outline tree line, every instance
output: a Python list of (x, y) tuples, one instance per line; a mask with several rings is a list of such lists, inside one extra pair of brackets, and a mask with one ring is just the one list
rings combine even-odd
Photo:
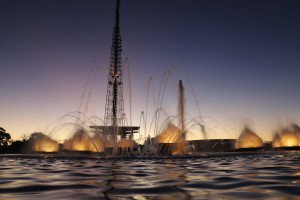
[(25, 153), (29, 152), (29, 148), (30, 140), (33, 138), (37, 135), (41, 134), (43, 134), (39, 132), (35, 132), (31, 134), (26, 134), (22, 135), (20, 140), (14, 140), (12, 139), (10, 134), (6, 132), (6, 130), (2, 127), (0, 127), (0, 154), (20, 153)]

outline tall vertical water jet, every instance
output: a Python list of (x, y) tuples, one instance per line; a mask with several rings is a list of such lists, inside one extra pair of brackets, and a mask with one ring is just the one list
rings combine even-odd
[(184, 90), (183, 85), (181, 80), (179, 81), (178, 92), (178, 126), (176, 126), (171, 122), (169, 122), (164, 130), (159, 133), (156, 139), (157, 139), (157, 143), (159, 144), (159, 153), (166, 154), (179, 154), (184, 153), (186, 142), (185, 132), (186, 132), (185, 126), (184, 113)]
[(184, 115), (184, 105), (185, 101), (184, 96), (184, 88), (182, 82), (182, 80), (179, 80), (178, 93), (178, 106), (179, 122), (178, 126), (180, 130), (180, 135), (178, 139), (178, 141), (176, 147), (173, 152), (174, 154), (179, 153), (184, 153), (184, 151), (186, 143), (186, 136), (185, 132), (186, 132), (185, 126)]

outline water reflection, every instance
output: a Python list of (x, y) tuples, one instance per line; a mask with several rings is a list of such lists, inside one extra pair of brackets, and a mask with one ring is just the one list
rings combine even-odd
[(266, 153), (221, 155), (210, 157), (177, 159), (173, 158), (165, 159), (101, 159), (89, 157), (84, 158), (70, 157), (58, 157), (58, 155), (50, 155), (46, 158), (42, 155), (26, 156), (22, 155), (16, 156), (1, 156), (0, 161), (0, 193), (2, 199), (38, 199), (47, 197), (49, 199), (153, 199), (239, 199), (243, 198), (266, 199), (297, 199), (300, 194), (300, 173), (298, 165), (300, 161), (300, 151), (292, 152), (270, 152)]

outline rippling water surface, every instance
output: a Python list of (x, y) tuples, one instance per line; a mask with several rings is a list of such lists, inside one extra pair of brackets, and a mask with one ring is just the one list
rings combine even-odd
[(88, 156), (84, 157), (51, 155), (0, 155), (0, 199), (231, 199), (300, 199), (300, 151), (292, 152), (276, 152), (210, 155), (205, 157), (191, 158), (158, 158), (147, 159), (143, 158), (127, 159), (111, 159), (95, 158)]

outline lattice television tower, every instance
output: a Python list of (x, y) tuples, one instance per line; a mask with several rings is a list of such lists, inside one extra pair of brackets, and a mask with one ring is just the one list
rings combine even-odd
[(123, 93), (122, 70), (122, 64), (121, 53), (122, 51), (121, 38), (119, 22), (119, 10), (120, 2), (121, 1), (117, 0), (117, 3), (115, 13), (115, 22), (112, 40), (112, 44), (110, 61), (110, 65), (108, 77), (107, 94), (106, 99), (105, 114), (104, 119), (105, 125), (110, 126), (124, 126), (124, 108)]
[(122, 50), (120, 28), (119, 21), (119, 17), (120, 0), (116, 0), (115, 19), (115, 23), (113, 32), (111, 52), (109, 71), (108, 78), (107, 92), (105, 110), (104, 122), (104, 126), (89, 126), (93, 129), (95, 133), (100, 133), (113, 136), (113, 138), (117, 139), (117, 135), (119, 135), (123, 138), (132, 138), (133, 134), (139, 131), (139, 127), (135, 126), (125, 126), (124, 102), (123, 97), (123, 92), (122, 69), (122, 63), (121, 54)]

